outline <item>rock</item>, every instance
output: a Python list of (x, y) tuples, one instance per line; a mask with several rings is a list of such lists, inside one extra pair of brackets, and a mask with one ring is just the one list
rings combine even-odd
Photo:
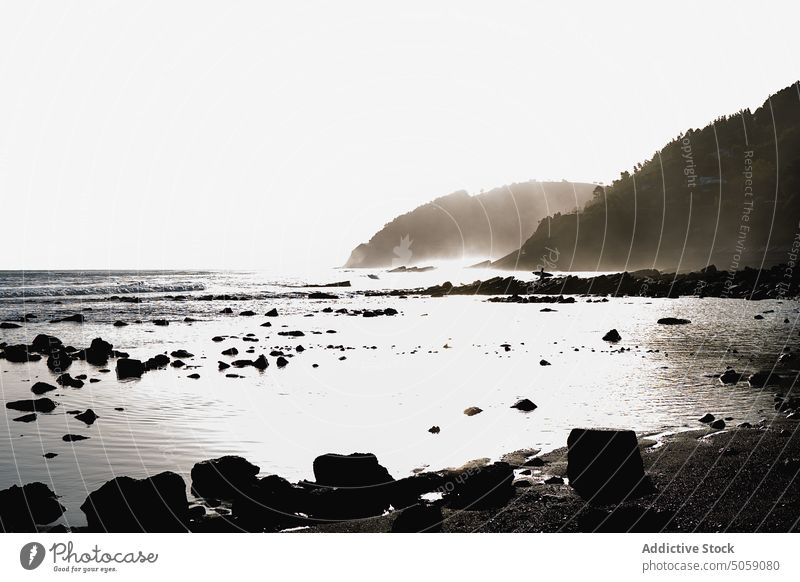
[(195, 464), (191, 470), (192, 490), (196, 495), (202, 497), (232, 500), (244, 494), (257, 484), (256, 476), (261, 469), (239, 456), (224, 456), (222, 457), (208, 460)]
[(8, 345), (3, 348), (3, 354), (8, 362), (15, 363), (36, 362), (41, 360), (41, 356), (37, 354), (29, 352), (28, 348), (29, 347), (23, 344), (17, 345)]
[(227, 369), (230, 368), (230, 365), (224, 362), (220, 361), (218, 361), (218, 369), (221, 370)]
[(59, 338), (45, 334), (38, 334), (34, 339), (31, 345), (32, 350), (41, 354), (49, 355), (53, 350), (62, 349), (63, 345), (61, 340)]
[(551, 485), (562, 485), (564, 484), (564, 480), (562, 477), (554, 476), (544, 480), (544, 484)]
[(34, 394), (39, 395), (58, 389), (54, 386), (44, 382), (36, 382), (31, 388), (31, 390)]
[(180, 349), (178, 350), (172, 351), (170, 355), (175, 358), (187, 359), (195, 357), (194, 356), (194, 354), (190, 353), (184, 349)]
[(66, 387), (77, 388), (81, 388), (84, 386), (84, 382), (79, 379), (71, 377), (71, 374), (65, 373), (57, 377), (56, 382), (60, 385)]
[(248, 531), (256, 532), (273, 531), (301, 523), (301, 519), (293, 514), (303, 511), (310, 513), (307, 501), (308, 493), (305, 489), (293, 485), (286, 480), (276, 475), (270, 475), (257, 480), (245, 494), (237, 497), (233, 500), (232, 511), (233, 517), (241, 527)]
[(58, 496), (43, 483), (39, 482), (32, 482), (21, 487), (14, 485), (7, 489), (0, 491), (0, 529), (6, 533), (19, 532), (37, 532), (37, 525), (46, 525), (60, 518), (66, 509), (58, 502)]
[(193, 374), (189, 374), (187, 377), (191, 379), (198, 379), (200, 378), (200, 374), (196, 373), (191, 373)]
[(128, 326), (129, 324), (123, 321), (119, 320), (118, 320), (113, 323), (113, 326), (117, 327), (121, 327)]
[(7, 322), (4, 322), (0, 323), (0, 329), (17, 329), (23, 327), (20, 325), (15, 323)]
[(98, 417), (95, 412), (91, 409), (87, 409), (86, 411), (75, 416), (75, 418), (83, 422), (88, 425), (92, 425)]
[(538, 406), (530, 400), (526, 398), (520, 400), (510, 407), (525, 412), (529, 412), (535, 410)]
[(434, 434), (439, 434), (441, 429), (440, 428), (439, 426), (435, 425), (428, 429), (428, 431), (429, 433)]
[(88, 439), (91, 438), (86, 436), (75, 434), (67, 434), (62, 437), (62, 441), (69, 442), (75, 442)]
[(391, 533), (436, 533), (442, 531), (443, 521), (443, 515), (440, 507), (426, 503), (420, 503), (406, 508), (399, 513), (393, 522), (391, 528)]
[(183, 478), (175, 473), (167, 471), (145, 479), (135, 479), (125, 476), (110, 480), (88, 496), (80, 508), (86, 516), (89, 531), (94, 532), (125, 533), (148, 532), (148, 533), (183, 532), (187, 531), (188, 513), (188, 502), (186, 494), (186, 486)]
[(752, 424), (748, 422), (743, 422), (741, 423), (736, 425), (736, 428), (743, 429), (748, 429), (752, 428)]
[(265, 314), (265, 316), (270, 317), (276, 317), (279, 315), (277, 309), (273, 308)]
[(385, 468), (379, 464), (376, 455), (369, 453), (354, 453), (347, 455), (329, 453), (317, 457), (314, 461), (313, 468), (316, 484), (333, 487), (369, 487), (395, 481)]
[(715, 420), (715, 416), (713, 414), (707, 413), (697, 420), (702, 423), (710, 423), (714, 421)]
[(265, 322), (260, 325), (262, 327), (270, 327), (272, 326), (271, 322)]
[(710, 423), (710, 428), (717, 430), (721, 430), (725, 428), (726, 424), (724, 420), (722, 419), (717, 419)]
[(27, 423), (32, 422), (37, 420), (37, 414), (35, 413), (31, 413), (13, 419), (13, 421)]
[(543, 467), (546, 463), (542, 458), (538, 457), (534, 457), (529, 459), (524, 462), (522, 466), (527, 467)]
[(286, 331), (278, 332), (278, 335), (282, 336), (295, 337), (301, 337), (305, 336), (304, 332), (298, 330), (296, 331)]
[(464, 414), (468, 416), (473, 416), (479, 414), (484, 411), (481, 408), (474, 406), (470, 407), (469, 407), (463, 411)]
[(224, 341), (225, 338), (220, 336), (214, 336), (212, 339), (212, 341), (216, 342), (220, 342)]
[(620, 335), (616, 329), (612, 329), (604, 335), (602, 339), (609, 342), (618, 342), (622, 339)]
[(741, 377), (741, 374), (738, 374), (734, 369), (728, 369), (721, 375), (720, 375), (719, 379), (722, 384), (729, 385), (738, 383)]
[[(269, 365), (269, 364), (265, 356), (262, 353), (257, 359), (253, 361), (252, 366), (260, 370), (265, 370)], [(278, 362), (279, 367), (281, 362)]]
[(42, 455), (45, 458), (49, 460), (50, 459), (57, 457), (58, 455), (57, 453), (49, 452)]
[(568, 451), (568, 462), (567, 475), (573, 488), (584, 499), (600, 503), (615, 503), (640, 496), (652, 491), (652, 486), (646, 478), (635, 432), (628, 430), (586, 429), (575, 428), (571, 431), (567, 441)]
[(140, 378), (145, 371), (145, 366), (140, 360), (128, 358), (123, 358), (116, 361), (116, 372), (118, 379), (135, 378)]
[(751, 386), (760, 388), (768, 386), (774, 386), (779, 385), (781, 381), (781, 377), (769, 370), (761, 370), (749, 376), (748, 381)]
[(163, 354), (158, 354), (148, 359), (144, 364), (145, 370), (149, 371), (155, 369), (164, 368), (170, 363), (170, 359), (167, 355)]
[(49, 398), (45, 398), (17, 400), (6, 403), (6, 408), (26, 412), (36, 412), (47, 413), (51, 412), (56, 408), (58, 404)]
[(221, 352), (222, 355), (229, 356), (234, 356), (239, 354), (238, 349), (234, 347), (232, 347)]
[(539, 361), (540, 366), (549, 366), (552, 364), (546, 360), (543, 359)]
[(658, 319), (657, 323), (664, 325), (680, 325), (689, 324), (692, 322), (687, 319), (676, 318), (672, 317), (668, 317), (664, 318)]
[(157, 326), (167, 326), (169, 325), (169, 321), (165, 319), (155, 319), (154, 321), (153, 319), (153, 324)]
[(255, 312), (250, 310), (245, 310), (247, 311), (243, 311), (238, 315), (243, 316), (255, 316), (256, 314)]
[(276, 360), (276, 364), (279, 368), (283, 368), (284, 367), (288, 364), (288, 360), (284, 357), (283, 356), (279, 356)]
[(513, 483), (514, 477), (512, 466), (502, 461), (486, 466), (480, 467), (472, 466), (467, 468), (445, 472), (444, 494), (443, 499), (449, 508), (476, 510), (500, 507), (506, 504), (514, 493)]
[(92, 340), (90, 347), (83, 351), (87, 363), (98, 366), (103, 366), (107, 364), (109, 357), (111, 357), (113, 353), (113, 345), (110, 343), (105, 341), (101, 338), (96, 338)]
[(60, 323), (69, 322), (80, 323), (84, 323), (85, 319), (82, 314), (73, 314), (75, 315), (68, 316), (63, 318), (51, 320), (50, 323)]
[(179, 360), (175, 360), (171, 362), (171, 366), (176, 368), (180, 368), (185, 366), (186, 365), (183, 361)]
[(764, 319), (763, 315), (758, 314), (754, 316), (755, 321), (756, 320), (762, 320)]

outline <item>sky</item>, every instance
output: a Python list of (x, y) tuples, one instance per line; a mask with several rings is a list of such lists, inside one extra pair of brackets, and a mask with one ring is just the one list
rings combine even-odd
[(557, 2), (121, 2), (110, 0), (60, 2), (5, 2), (0, 9), (0, 226), (0, 269), (118, 269), (217, 268), (293, 271), (343, 265), (353, 247), (366, 240), (392, 218), (436, 197), (461, 189), (473, 193), (521, 180), (544, 179), (609, 182), (689, 127), (702, 127), (720, 115), (760, 106), (768, 95), (798, 80), (799, 37), (796, 30), (800, 7), (790, 2), (758, 6), (750, 2), (589, 3)]

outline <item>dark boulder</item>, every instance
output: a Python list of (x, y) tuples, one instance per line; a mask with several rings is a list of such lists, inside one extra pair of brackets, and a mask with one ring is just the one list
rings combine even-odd
[(612, 329), (604, 335), (602, 339), (609, 342), (618, 342), (622, 340), (621, 336), (616, 329)]
[(87, 363), (98, 366), (102, 366), (107, 364), (109, 357), (111, 357), (113, 353), (113, 345), (105, 341), (101, 338), (95, 338), (91, 343), (90, 347), (83, 351), (87, 362)]
[(686, 319), (670, 317), (658, 319), (657, 323), (664, 325), (681, 325), (690, 324), (691, 322), (690, 320)]
[(468, 416), (474, 416), (484, 411), (480, 408), (476, 406), (471, 406), (464, 410), (463, 413)]
[(58, 389), (54, 386), (44, 382), (36, 382), (31, 388), (31, 390), (34, 394), (39, 395)]
[(393, 478), (383, 466), (379, 464), (376, 455), (369, 453), (354, 453), (347, 455), (329, 453), (317, 457), (314, 461), (313, 468), (316, 484), (335, 487), (368, 487), (393, 482)]
[(175, 358), (187, 359), (195, 357), (193, 356), (195, 355), (191, 353), (184, 349), (178, 349), (180, 350), (172, 351), (170, 355)]
[(550, 366), (551, 364), (550, 362), (544, 359), (543, 359), (539, 361), (540, 366)]
[(75, 415), (75, 418), (83, 422), (88, 425), (92, 425), (99, 417), (96, 414), (92, 409), (88, 409), (82, 413)]
[(265, 314), (265, 316), (270, 317), (277, 317), (279, 314), (277, 310), (278, 309), (273, 308)]
[(233, 517), (244, 530), (255, 532), (274, 531), (302, 523), (302, 519), (294, 514), (309, 511), (307, 499), (309, 494), (306, 489), (293, 485), (286, 480), (276, 475), (270, 475), (257, 480), (245, 494), (237, 497), (233, 500), (232, 511)]
[(59, 338), (45, 334), (38, 334), (34, 339), (31, 345), (32, 350), (41, 354), (48, 355), (54, 350), (63, 348), (62, 342)]
[(720, 383), (727, 385), (736, 384), (741, 379), (741, 375), (732, 369), (728, 369), (719, 377)]
[(530, 400), (526, 398), (520, 400), (510, 407), (525, 412), (529, 412), (535, 410), (538, 406)]
[(250, 310), (246, 310), (239, 313), (240, 316), (250, 317), (251, 316), (255, 316), (256, 314), (254, 311)]
[(10, 322), (1, 322), (0, 325), (0, 329), (17, 329), (23, 327), (19, 324), (14, 323)]
[(35, 353), (29, 352), (29, 347), (23, 344), (19, 344), (17, 345), (8, 345), (3, 348), (3, 355), (8, 362), (15, 363), (36, 362), (41, 360), (41, 356)]
[(261, 370), (265, 370), (269, 365), (269, 364), (265, 356), (262, 353), (257, 359), (253, 361), (252, 365), (257, 369)]
[(70, 374), (64, 373), (57, 377), (56, 382), (60, 385), (65, 387), (78, 388), (83, 388), (84, 384), (83, 380), (77, 378), (73, 378)]
[(146, 370), (153, 370), (157, 369), (164, 368), (170, 363), (170, 359), (167, 355), (163, 354), (156, 354), (156, 355), (148, 359), (144, 364)]
[(60, 373), (68, 369), (72, 364), (72, 360), (68, 353), (63, 349), (59, 349), (51, 352), (47, 359), (47, 367), (52, 371), (56, 373)]
[(514, 474), (511, 465), (505, 462), (498, 462), (493, 464), (481, 467), (470, 467), (445, 473), (444, 494), (444, 501), (450, 508), (476, 510), (502, 507), (508, 502), (514, 492), (513, 484)]
[(60, 518), (66, 509), (58, 501), (58, 496), (43, 483), (39, 482), (32, 482), (21, 487), (14, 485), (7, 489), (0, 491), (0, 530), (7, 533), (16, 532), (37, 532), (37, 525), (46, 525)]
[(397, 516), (393, 522), (391, 528), (391, 533), (434, 533), (442, 531), (443, 519), (441, 507), (425, 503), (415, 505), (411, 506), (401, 511)]
[(279, 356), (276, 360), (276, 365), (280, 368), (282, 368), (288, 365), (288, 361), (285, 357), (281, 356)]
[(62, 441), (69, 442), (75, 442), (85, 440), (89, 440), (87, 439), (91, 438), (83, 435), (73, 434), (67, 434), (62, 437)]
[(261, 469), (239, 456), (224, 456), (219, 458), (208, 460), (195, 464), (191, 471), (192, 489), (195, 494), (202, 497), (232, 500), (247, 493), (257, 482), (256, 476)]
[(56, 408), (58, 404), (49, 398), (30, 399), (26, 399), (8, 402), (6, 404), (6, 408), (26, 412), (36, 412), (47, 413), (51, 412)]
[(68, 316), (63, 318), (51, 320), (50, 323), (60, 323), (69, 322), (80, 323), (84, 323), (85, 319), (82, 314), (73, 314), (75, 315)]
[(169, 325), (169, 321), (165, 319), (155, 319), (154, 321), (153, 319), (153, 324), (157, 326), (167, 326)]
[(145, 366), (140, 360), (127, 358), (122, 358), (116, 361), (116, 374), (119, 379), (134, 378), (140, 378), (145, 371)]
[(726, 424), (724, 420), (722, 419), (717, 419), (710, 423), (710, 428), (717, 430), (721, 430), (725, 428)]
[(749, 376), (748, 381), (751, 386), (760, 388), (768, 386), (774, 386), (779, 385), (781, 381), (781, 377), (769, 370), (761, 370)]
[(222, 355), (230, 356), (234, 356), (239, 354), (238, 349), (234, 347), (232, 347), (221, 352)]
[(599, 503), (615, 503), (652, 492), (652, 486), (646, 478), (635, 432), (628, 430), (584, 429), (577, 428), (572, 430), (568, 438), (568, 464), (567, 473), (571, 485), (582, 498)]
[(119, 320), (118, 320), (113, 323), (113, 326), (117, 327), (121, 327), (128, 326), (129, 324), (123, 321)]
[(189, 511), (185, 482), (182, 477), (172, 472), (166, 471), (146, 479), (135, 479), (124, 476), (108, 481), (98, 489), (90, 494), (80, 508), (86, 516), (89, 531), (94, 532), (124, 533), (147, 532), (151, 533), (164, 532), (186, 532)]
[(27, 423), (36, 421), (38, 417), (36, 413), (30, 413), (25, 415), (24, 415), (14, 418), (13, 417), (13, 421)]
[(714, 421), (715, 420), (715, 416), (713, 414), (707, 413), (697, 420), (702, 423), (710, 423)]

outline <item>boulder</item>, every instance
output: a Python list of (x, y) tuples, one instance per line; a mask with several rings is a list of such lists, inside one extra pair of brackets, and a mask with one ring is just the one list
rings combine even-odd
[(100, 366), (107, 364), (109, 357), (111, 357), (113, 353), (113, 345), (99, 338), (95, 338), (91, 343), (90, 347), (84, 350), (85, 360), (90, 364)]
[(56, 408), (58, 404), (49, 398), (30, 399), (26, 399), (8, 402), (6, 404), (6, 408), (26, 412), (38, 412), (47, 413), (51, 412)]
[(116, 361), (116, 372), (118, 379), (135, 378), (140, 378), (145, 371), (145, 366), (140, 360), (128, 358), (122, 358)]
[(443, 519), (442, 509), (438, 506), (433, 505), (426, 503), (420, 503), (407, 508), (401, 511), (397, 516), (393, 522), (391, 528), (391, 533), (436, 533), (442, 531)]
[(23, 344), (19, 344), (17, 345), (8, 345), (3, 348), (3, 354), (8, 362), (15, 363), (35, 362), (41, 360), (41, 356), (35, 353), (29, 352), (29, 347)]
[(710, 423), (714, 421), (715, 420), (715, 416), (713, 414), (707, 413), (697, 420), (702, 423)]
[(65, 322), (84, 323), (85, 319), (82, 314), (73, 314), (75, 315), (68, 316), (63, 318), (51, 320), (50, 323), (61, 323)]
[(473, 416), (479, 414), (483, 411), (482, 409), (476, 406), (471, 406), (464, 410), (463, 413), (468, 416)]
[(81, 388), (84, 386), (84, 382), (80, 379), (71, 377), (71, 374), (65, 373), (57, 377), (56, 382), (60, 385), (66, 387), (77, 388)]
[(760, 388), (768, 386), (775, 386), (780, 384), (781, 380), (780, 376), (769, 370), (761, 370), (763, 371), (758, 371), (748, 377), (748, 381), (751, 386)]
[(37, 532), (37, 525), (46, 525), (60, 518), (66, 509), (58, 501), (58, 496), (43, 483), (39, 482), (32, 482), (21, 487), (14, 485), (7, 489), (0, 491), (0, 530), (7, 533), (16, 532)]
[(14, 323), (10, 322), (1, 322), (0, 325), (0, 329), (17, 329), (23, 327), (19, 324)]
[(535, 410), (538, 406), (530, 400), (526, 398), (520, 400), (510, 407), (525, 412), (529, 412)]
[(145, 532), (154, 533), (187, 531), (188, 511), (189, 506), (186, 494), (186, 486), (183, 478), (175, 473), (167, 471), (145, 479), (134, 479), (126, 476), (118, 477), (107, 482), (88, 496), (80, 508), (86, 516), (88, 528), (91, 532), (127, 533)]
[(152, 370), (166, 367), (170, 363), (170, 359), (167, 355), (163, 354), (156, 354), (156, 355), (148, 359), (144, 364), (146, 370)]
[(153, 324), (157, 326), (167, 326), (169, 325), (169, 321), (165, 319), (155, 319), (154, 321), (153, 319)]
[(577, 428), (572, 430), (568, 438), (568, 463), (567, 474), (570, 484), (582, 498), (599, 503), (615, 503), (651, 492), (652, 487), (646, 478), (635, 432), (628, 430), (590, 429)]
[(88, 425), (92, 425), (98, 417), (95, 412), (91, 409), (87, 409), (85, 412), (75, 415), (74, 419), (75, 418), (83, 422)]
[(280, 368), (282, 368), (288, 365), (288, 361), (285, 357), (281, 356), (279, 356), (276, 360), (276, 365)]
[(38, 417), (36, 413), (30, 413), (12, 419), (13, 421), (18, 422), (22, 422), (27, 423), (36, 421)]
[(369, 453), (354, 453), (347, 455), (329, 453), (317, 457), (313, 463), (314, 476), (317, 484), (332, 487), (368, 487), (393, 482), (394, 480), (387, 470), (379, 464), (376, 455)]
[(251, 316), (255, 316), (256, 314), (254, 311), (250, 310), (247, 310), (240, 312), (239, 316), (243, 316), (247, 317)]
[(230, 356), (234, 356), (239, 354), (238, 349), (234, 347), (232, 347), (221, 352), (222, 355)]
[(724, 420), (722, 419), (717, 419), (710, 423), (710, 428), (717, 430), (721, 430), (725, 428), (726, 424)]
[(31, 390), (34, 394), (39, 395), (58, 389), (54, 386), (44, 382), (36, 382), (31, 388)]
[(543, 359), (539, 361), (540, 366), (550, 366), (551, 364), (550, 362), (544, 359)]
[(514, 492), (513, 484), (514, 474), (511, 465), (505, 462), (497, 462), (490, 465), (479, 467), (472, 466), (464, 469), (446, 472), (443, 488), (445, 492), (443, 499), (447, 506), (452, 508), (476, 510), (502, 507), (508, 502)]
[(235, 520), (243, 529), (253, 532), (273, 531), (299, 524), (303, 520), (294, 514), (308, 511), (307, 490), (291, 484), (287, 480), (275, 475), (270, 475), (257, 480), (245, 494), (237, 497), (233, 502), (232, 513)]
[(602, 339), (609, 342), (618, 342), (622, 340), (621, 336), (616, 329), (612, 329), (604, 335)]
[(265, 314), (265, 316), (270, 317), (276, 317), (279, 315), (277, 309), (273, 308)]
[(170, 355), (175, 358), (187, 359), (195, 357), (193, 356), (195, 355), (191, 353), (184, 349), (180, 349), (178, 350), (172, 351)]
[(265, 370), (269, 365), (269, 364), (265, 356), (262, 354), (255, 360), (254, 360), (252, 366), (260, 370)]
[(123, 321), (119, 320), (118, 320), (113, 323), (113, 326), (117, 327), (121, 327), (128, 326), (129, 324)]
[(257, 482), (256, 476), (261, 469), (239, 456), (224, 456), (222, 457), (208, 460), (195, 464), (191, 471), (192, 485), (192, 491), (197, 495), (202, 497), (232, 500), (248, 492)]
[(62, 441), (69, 442), (75, 442), (85, 440), (89, 440), (87, 439), (91, 438), (83, 435), (73, 434), (67, 434), (62, 437)]
[(72, 364), (72, 359), (63, 348), (61, 349), (53, 350), (48, 357), (46, 363), (48, 368), (55, 373), (60, 373), (68, 369)]
[(50, 354), (53, 350), (62, 348), (63, 344), (59, 338), (45, 334), (38, 334), (34, 339), (31, 345), (32, 351), (34, 351), (45, 355)]
[(741, 379), (741, 375), (732, 369), (728, 369), (719, 377), (720, 383), (727, 385), (736, 384)]
[(665, 317), (667, 318), (662, 318), (658, 319), (657, 323), (664, 325), (681, 325), (690, 324), (691, 322), (690, 320), (686, 319), (670, 317)]

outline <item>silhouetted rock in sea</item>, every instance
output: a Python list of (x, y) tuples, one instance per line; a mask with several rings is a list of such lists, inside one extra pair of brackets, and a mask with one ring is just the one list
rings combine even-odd
[(652, 486), (646, 478), (635, 432), (626, 430), (584, 429), (575, 428), (571, 431), (567, 441), (568, 449), (568, 465), (567, 472), (571, 485), (582, 498), (599, 504), (616, 503), (641, 496), (652, 491)]
[(89, 530), (93, 532), (125, 533), (140, 532), (186, 532), (189, 512), (185, 481), (178, 474), (168, 471), (143, 479), (134, 479), (126, 476), (118, 477), (107, 482), (88, 496), (80, 508), (86, 516)]
[(35, 353), (27, 346), (23, 344), (16, 345), (8, 345), (3, 348), (3, 355), (8, 362), (15, 363), (36, 362), (41, 360), (41, 356)]
[(14, 418), (13, 421), (27, 423), (36, 421), (38, 417), (36, 413), (31, 413), (18, 417)]
[(49, 355), (52, 351), (60, 349), (64, 346), (59, 338), (45, 334), (38, 334), (31, 343), (31, 350), (44, 355)]
[(392, 523), (391, 533), (433, 533), (440, 532), (442, 528), (443, 516), (441, 507), (426, 503), (421, 503), (409, 507), (401, 511)]
[(127, 358), (122, 358), (116, 361), (116, 371), (118, 379), (136, 378), (140, 378), (145, 371), (145, 366), (140, 360)]
[(15, 323), (9, 322), (1, 322), (0, 325), (0, 329), (17, 329), (23, 327), (20, 325)]
[(514, 476), (512, 466), (504, 461), (485, 466), (472, 466), (445, 472), (444, 477), (444, 501), (448, 507), (456, 509), (467, 509), (474, 510), (500, 507), (506, 504), (515, 491), (512, 485)]
[(113, 353), (113, 345), (110, 343), (105, 341), (101, 338), (95, 338), (91, 343), (90, 347), (82, 351), (79, 357), (81, 357), (87, 361), (87, 363), (98, 366), (103, 366), (107, 364), (109, 359)]
[(82, 314), (76, 314), (62, 318), (51, 320), (50, 323), (62, 323), (67, 322), (80, 323), (84, 323), (85, 319)]
[(73, 378), (69, 373), (64, 373), (59, 376), (56, 380), (57, 384), (67, 387), (76, 388), (81, 388), (84, 386), (84, 382), (77, 378)]
[(721, 383), (726, 385), (735, 384), (741, 379), (741, 375), (732, 369), (727, 369), (724, 373), (720, 375), (719, 379)]
[(604, 335), (602, 339), (609, 342), (618, 342), (622, 339), (619, 333), (616, 329), (612, 329)]
[(691, 322), (690, 320), (686, 319), (671, 317), (662, 318), (658, 319), (657, 323), (664, 325), (681, 325), (690, 324)]
[(75, 415), (75, 418), (83, 422), (88, 425), (91, 425), (99, 418), (95, 412), (91, 409), (88, 409), (82, 413)]
[(748, 381), (751, 386), (760, 388), (768, 386), (775, 386), (780, 384), (781, 380), (780, 376), (770, 370), (760, 370), (749, 376)]
[(195, 464), (191, 471), (192, 489), (195, 494), (202, 497), (232, 500), (246, 493), (256, 484), (256, 476), (261, 469), (239, 456), (224, 456), (222, 457), (208, 460)]
[(51, 412), (56, 408), (58, 404), (49, 398), (45, 398), (17, 400), (6, 403), (6, 408), (26, 412), (38, 412), (47, 413)]
[(538, 406), (530, 400), (526, 398), (520, 400), (510, 407), (525, 412), (529, 412), (535, 410)]
[(47, 383), (43, 382), (36, 382), (31, 388), (31, 390), (34, 394), (39, 395), (52, 391), (57, 389), (57, 387)]
[(0, 491), (0, 529), (7, 533), (16, 532), (37, 532), (37, 525), (44, 526), (60, 518), (66, 509), (58, 501), (58, 496), (46, 485), (40, 482), (32, 482), (21, 487), (14, 485), (7, 489)]
[(239, 526), (248, 531), (272, 531), (298, 524), (303, 521), (294, 514), (309, 511), (307, 490), (295, 485), (276, 475), (271, 475), (259, 479), (246, 490), (245, 494), (237, 497), (233, 502), (232, 509), (233, 516)]

